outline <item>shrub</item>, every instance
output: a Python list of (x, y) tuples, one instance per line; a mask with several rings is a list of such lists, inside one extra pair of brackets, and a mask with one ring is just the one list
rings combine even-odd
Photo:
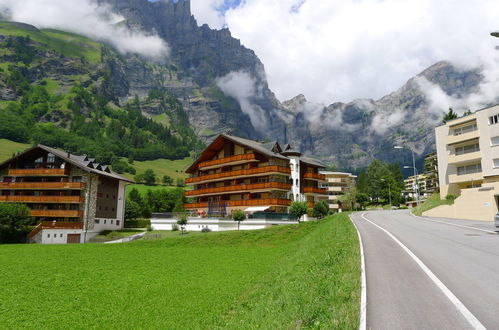
[(126, 219), (124, 228), (146, 228), (150, 226), (151, 226), (151, 224), (150, 219), (138, 219), (136, 220), (127, 220)]
[(313, 216), (319, 219), (321, 219), (327, 215), (328, 215), (329, 210), (329, 206), (326, 201), (320, 200), (322, 201), (317, 202), (314, 207), (313, 210)]
[(153, 231), (153, 229), (151, 225), (150, 225), (146, 227), (146, 230), (149, 231)]
[(11, 203), (3, 204), (0, 204), (0, 243), (17, 243), (25, 241), (25, 237), (29, 232), (29, 226), (33, 225), (33, 219), (30, 214), (30, 209), (26, 206), (22, 204), (9, 204)]
[(179, 230), (179, 226), (177, 224), (173, 224), (172, 227), (172, 231), (178, 231)]
[(206, 227), (205, 227), (200, 231), (203, 233), (208, 233), (212, 231), (210, 228)]
[(457, 196), (450, 194), (449, 194), (444, 198), (448, 201), (453, 202), (457, 197)]
[(307, 214), (307, 203), (305, 202), (300, 202), (296, 201), (291, 204), (290, 211), (289, 213), (295, 217), (299, 220), (303, 215)]
[(231, 215), (234, 220), (238, 222), (238, 231), (240, 227), (240, 222), (245, 220), (246, 219), (246, 215), (245, 215), (244, 211), (243, 211), (239, 209), (235, 209), (237, 210), (233, 210)]

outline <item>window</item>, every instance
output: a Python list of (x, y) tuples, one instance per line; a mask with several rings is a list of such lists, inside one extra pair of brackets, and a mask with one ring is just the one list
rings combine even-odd
[(457, 175), (464, 175), (482, 172), (481, 164), (474, 164), (472, 165), (462, 166), (457, 168)]
[(54, 155), (50, 153), (47, 156), (47, 162), (50, 163), (54, 163), (55, 161), (55, 155)]
[(100, 224), (100, 220), (99, 219), (95, 219), (95, 224)]
[(480, 148), (478, 143), (474, 143), (476, 144), (466, 145), (468, 146), (456, 147), (455, 150), (455, 154), (457, 155), (461, 155), (473, 152), (480, 151)]
[(474, 131), (478, 130), (477, 129), (477, 124), (476, 123), (466, 126), (454, 129), (454, 135), (458, 135), (465, 134)]
[(37, 159), (36, 158), (35, 163), (43, 163), (43, 157), (41, 157)]
[(103, 194), (101, 193), (97, 193), (97, 198), (102, 198)]
[(113, 220), (111, 220), (110, 223), (113, 224)]
[(106, 211), (108, 211), (108, 207), (106, 205), (105, 210)]
[(116, 220), (116, 225), (119, 226), (120, 226), (120, 220)]
[(497, 159), (493, 159), (493, 164), (494, 166), (492, 167), (496, 168), (499, 168), (499, 158), (495, 158)]
[(61, 239), (63, 236), (63, 234), (60, 234)]
[(495, 146), (499, 145), (499, 136), (495, 136), (497, 137), (492, 137), (491, 140), (491, 146)]
[(299, 180), (297, 178), (296, 180), (296, 184), (298, 187), (299, 183)]
[(294, 164), (290, 164), (290, 167), (291, 171), (294, 171)]
[(104, 224), (108, 223), (107, 222), (107, 220), (104, 220)]
[(80, 176), (73, 176), (72, 178), (72, 182), (82, 182), (82, 177)]
[(499, 121), (499, 114), (496, 114), (496, 115), (489, 117), (489, 125), (497, 124)]
[(47, 234), (47, 237), (50, 238), (50, 234)]

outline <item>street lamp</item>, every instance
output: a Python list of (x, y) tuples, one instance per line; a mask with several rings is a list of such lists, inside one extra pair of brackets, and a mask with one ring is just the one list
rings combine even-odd
[(384, 179), (381, 179), (381, 181), (386, 182), (388, 184), (389, 192), (389, 198), (390, 210), (392, 206), (391, 190), (390, 183), (390, 182)]
[[(418, 184), (417, 177), (417, 171), (415, 163), (415, 154), (413, 150), (409, 148), (401, 146), (394, 146), (394, 149), (407, 149), (411, 151), (412, 155), (413, 166), (412, 167), (414, 170), (414, 174), (416, 189), (416, 193), (417, 191)], [(416, 197), (417, 206), (419, 206), (419, 194), (417, 194)], [(409, 167), (403, 166), (405, 167), (403, 168), (411, 168)]]

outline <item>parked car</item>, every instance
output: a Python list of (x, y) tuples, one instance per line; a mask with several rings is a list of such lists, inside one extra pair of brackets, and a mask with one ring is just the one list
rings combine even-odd
[(494, 218), (495, 225), (498, 229), (499, 227), (499, 212), (497, 213), (496, 214)]

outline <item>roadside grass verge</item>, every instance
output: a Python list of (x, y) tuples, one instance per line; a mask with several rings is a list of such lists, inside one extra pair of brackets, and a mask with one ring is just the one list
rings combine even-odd
[(169, 329), (222, 328), (358, 328), (360, 285), (359, 253), (356, 233), (347, 215), (339, 214), (322, 221), (274, 227), (257, 231), (214, 232), (200, 235), (175, 236), (155, 241), (144, 240), (123, 244), (44, 245), (0, 245), (1, 284), (0, 307), (2, 327), (9, 328), (81, 328), (165, 328)]
[(421, 204), (417, 207), (413, 208), (412, 213), (418, 216), (422, 216), (424, 212), (439, 206), (444, 205), (452, 205), (454, 202), (454, 200), (440, 199), (440, 195), (438, 193), (430, 196), (425, 202)]

